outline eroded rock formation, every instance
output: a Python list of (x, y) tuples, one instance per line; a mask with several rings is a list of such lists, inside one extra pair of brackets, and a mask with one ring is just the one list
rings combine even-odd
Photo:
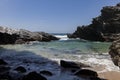
[(22, 29), (18, 30), (10, 29), (12, 28), (2, 27), (0, 25), (0, 44), (20, 44), (25, 43), (31, 41), (46, 41), (57, 40), (59, 39), (54, 36), (44, 32), (33, 32), (26, 30)]
[(77, 30), (72, 34), (69, 34), (68, 37), (71, 38), (79, 38), (92, 41), (112, 41), (117, 40), (120, 35), (120, 3), (115, 6), (109, 6), (103, 7), (103, 9), (101, 11), (101, 15), (95, 18), (93, 18), (92, 23), (90, 25), (84, 26), (78, 26)]
[(115, 65), (120, 67), (120, 39), (116, 41), (114, 41), (110, 47), (109, 55), (110, 53), (112, 60), (113, 61)]

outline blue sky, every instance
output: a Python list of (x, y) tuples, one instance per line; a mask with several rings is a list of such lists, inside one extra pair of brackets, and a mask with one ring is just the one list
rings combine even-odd
[(21, 28), (33, 31), (44, 31), (50, 33), (65, 33), (74, 32), (74, 30), (78, 27), (76, 26), (82, 25), (86, 25), (91, 23), (92, 19), (93, 18), (99, 15), (100, 15), (100, 10), (101, 10), (103, 6), (108, 6), (118, 4), (116, 3), (120, 2), (119, 0), (0, 0), (0, 25), (3, 26), (14, 28), (16, 29), (16, 28), (20, 29)]

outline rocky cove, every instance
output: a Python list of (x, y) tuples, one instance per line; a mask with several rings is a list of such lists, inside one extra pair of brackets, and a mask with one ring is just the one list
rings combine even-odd
[[(96, 48), (94, 48), (98, 46), (93, 47), (94, 43), (100, 45), (101, 43), (100, 42), (96, 42), (82, 41), (78, 40), (74, 43), (72, 40), (56, 42), (53, 40), (59, 40), (59, 38), (44, 32), (33, 32), (26, 30), (22, 29), (18, 30), (14, 30), (9, 28), (4, 27), (0, 27), (0, 45), (1, 43), (0, 52), (0, 79), (3, 80), (57, 80), (55, 79), (62, 80), (119, 80), (119, 76), (120, 74), (119, 70), (120, 64), (120, 35), (119, 37), (120, 31), (120, 27), (119, 23), (120, 23), (119, 17), (120, 19), (119, 13), (120, 15), (120, 4), (115, 5), (117, 6), (109, 6), (105, 7), (100, 11), (102, 12), (101, 16), (94, 18), (91, 25), (86, 26), (78, 27), (76, 31), (72, 34), (68, 35), (68, 37), (73, 38), (79, 38), (92, 41), (103, 41), (102, 45), (104, 45), (109, 44), (103, 42), (113, 42), (111, 46), (110, 45), (110, 50), (109, 52), (110, 56), (109, 57), (108, 52), (106, 53), (102, 52), (97, 54), (95, 53), (89, 52), (89, 49), (97, 52)], [(79, 46), (76, 47), (76, 44), (82, 43), (79, 45), (83, 45), (83, 43), (89, 48), (87, 48), (89, 53), (85, 53), (80, 50), (79, 47), (82, 48)], [(31, 41), (38, 41), (41, 43), (31, 43)], [(76, 51), (77, 52), (72, 52), (70, 51), (71, 49)], [(69, 50), (68, 48), (67, 50), (65, 46), (70, 47)], [(75, 47), (73, 47), (73, 42), (75, 46)], [(54, 43), (54, 46), (50, 45)], [(117, 79), (113, 78), (116, 77), (117, 75)], [(41, 47), (42, 45), (42, 48), (38, 48)], [(65, 51), (64, 50), (63, 48), (65, 48)], [(103, 46), (102, 47), (99, 48), (103, 48)], [(105, 73), (108, 72), (108, 74)], [(87, 45), (86, 44), (90, 43)], [(33, 51), (35, 50), (36, 52)]]

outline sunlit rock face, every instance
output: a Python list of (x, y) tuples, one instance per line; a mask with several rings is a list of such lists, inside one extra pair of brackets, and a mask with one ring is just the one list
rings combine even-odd
[(120, 39), (118, 40), (113, 42), (111, 46), (110, 45), (110, 50), (109, 54), (111, 55), (112, 61), (113, 61), (115, 65), (120, 67)]
[(117, 40), (120, 35), (120, 3), (115, 6), (109, 6), (103, 7), (103, 9), (101, 11), (101, 15), (95, 18), (93, 18), (92, 23), (90, 25), (84, 26), (78, 26), (77, 30), (72, 34), (69, 34), (68, 37), (71, 38), (80, 38), (93, 41), (112, 41)]
[(54, 36), (44, 32), (33, 32), (26, 30), (23, 29), (17, 30), (5, 27), (0, 26), (0, 44), (20, 44), (25, 43), (31, 41), (46, 41), (57, 40), (59, 39)]

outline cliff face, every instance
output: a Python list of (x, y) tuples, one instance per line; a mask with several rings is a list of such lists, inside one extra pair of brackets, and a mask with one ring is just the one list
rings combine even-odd
[(31, 41), (46, 41), (57, 40), (59, 39), (54, 36), (44, 32), (33, 32), (26, 30), (22, 29), (18, 30), (15, 30), (10, 28), (2, 27), (0, 25), (0, 44), (20, 44), (25, 43)]
[(76, 31), (72, 34), (68, 35), (69, 38), (80, 38), (93, 41), (113, 41), (117, 39), (119, 37), (120, 33), (120, 3), (115, 6), (109, 6), (103, 7), (103, 9), (101, 11), (101, 15), (95, 18), (93, 18), (92, 23), (92, 24), (85, 26), (79, 26)]
[(118, 65), (120, 69), (120, 39), (118, 40), (113, 42), (110, 48), (110, 49), (109, 53), (112, 59), (112, 60), (117, 67)]

